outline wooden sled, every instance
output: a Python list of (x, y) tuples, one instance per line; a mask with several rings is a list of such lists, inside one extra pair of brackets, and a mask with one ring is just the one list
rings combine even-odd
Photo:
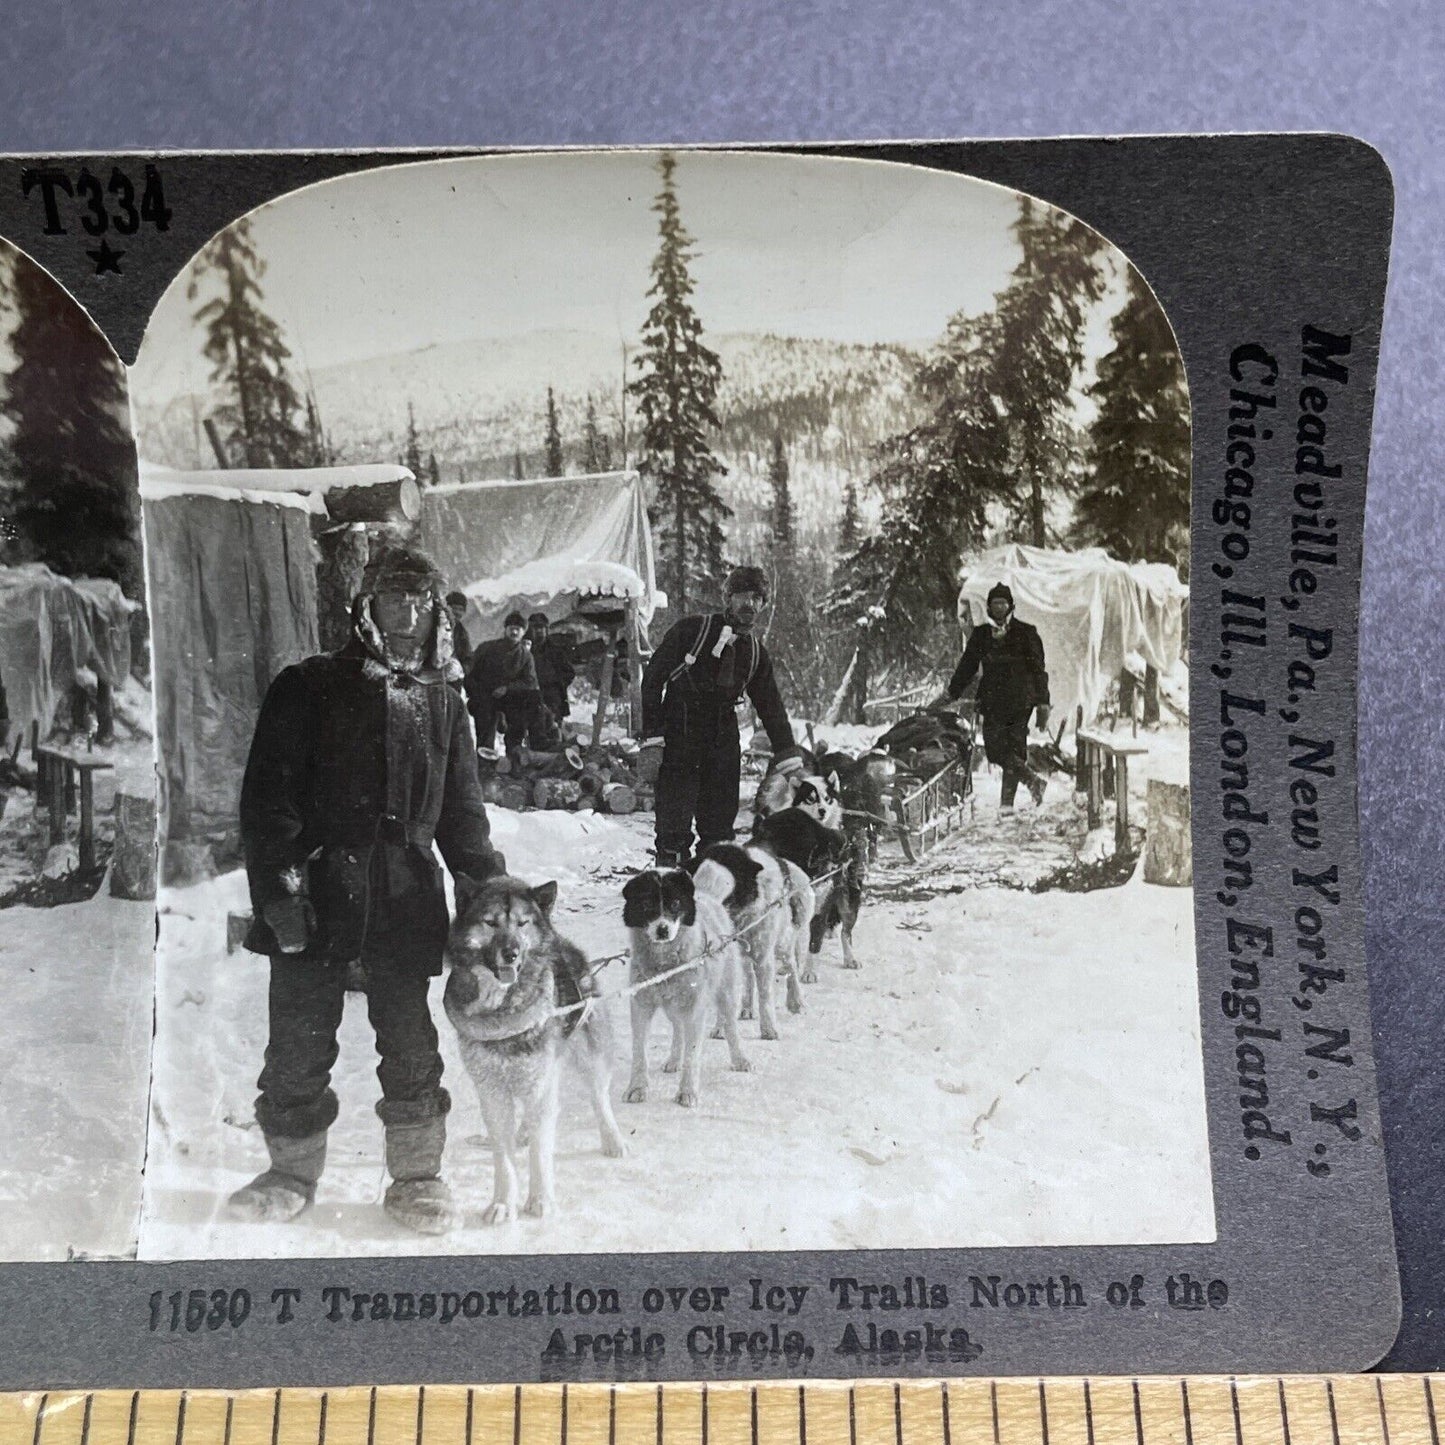
[(908, 862), (917, 862), (927, 853), (961, 829), (967, 815), (967, 802), (971, 781), (962, 759), (948, 763), (929, 778), (918, 783), (909, 791), (896, 790), (893, 801), (899, 840)]

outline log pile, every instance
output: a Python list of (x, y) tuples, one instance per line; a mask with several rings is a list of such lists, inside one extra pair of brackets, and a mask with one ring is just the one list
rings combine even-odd
[(653, 789), (638, 770), (638, 746), (633, 739), (587, 747), (578, 742), (553, 751), (539, 751), (523, 747), (505, 755), (479, 749), (479, 765), (485, 801), (516, 811), (539, 809), (600, 812), (614, 815), (653, 810)]

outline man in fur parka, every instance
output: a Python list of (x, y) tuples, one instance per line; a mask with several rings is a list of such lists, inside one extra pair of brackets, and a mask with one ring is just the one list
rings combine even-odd
[(242, 786), (241, 832), (254, 916), (245, 947), (270, 957), (269, 1036), (255, 1110), (270, 1154), (270, 1168), (230, 1197), (232, 1216), (251, 1221), (287, 1221), (311, 1204), (325, 1163), (327, 1133), (339, 1110), (330, 1082), (350, 965), (359, 963), (378, 1053), (386, 1161), (391, 1180), (383, 1206), (400, 1223), (424, 1233), (444, 1233), (456, 1220), (450, 1193), (440, 1174), (449, 1104), (428, 997), (430, 978), (440, 973), (449, 920), (434, 842), (450, 870), (479, 880), (504, 869), (491, 843), (464, 701), (453, 684), (459, 676), (443, 582), (429, 558), (411, 549), (387, 545), (370, 561), (353, 608), (353, 635), (342, 649), (291, 665), (277, 676), (263, 701)]

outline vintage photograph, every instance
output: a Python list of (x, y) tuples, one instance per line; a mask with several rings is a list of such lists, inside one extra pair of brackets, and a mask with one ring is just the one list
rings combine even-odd
[(303, 189), (252, 212), (211, 239), (154, 310), (130, 382), (145, 533), (160, 798), (154, 1049), (138, 1249), (145, 1259), (1150, 1244), (1214, 1239), (1188, 829), (1190, 406), (1180, 350), (1146, 279), (1108, 239), (1038, 198), (906, 164), (753, 153), (636, 151), (462, 158), (382, 168)]
[(136, 466), (122, 365), (83, 309), (36, 262), (0, 242), (0, 963), (12, 1036), (0, 1068), (5, 1106), (0, 1111), (0, 1257), (7, 1261), (133, 1258), (140, 1212), (152, 1028), (156, 813), (148, 639)]

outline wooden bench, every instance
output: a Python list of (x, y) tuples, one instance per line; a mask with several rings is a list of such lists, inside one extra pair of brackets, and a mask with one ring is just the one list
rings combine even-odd
[(1149, 753), (1148, 744), (1131, 737), (1118, 737), (1112, 733), (1080, 728), (1077, 733), (1077, 787), (1087, 795), (1088, 829), (1093, 830), (1101, 825), (1106, 761), (1113, 765), (1116, 810), (1114, 836), (1116, 853), (1127, 852), (1130, 844), (1128, 810), (1128, 770), (1130, 758)]
[(95, 866), (94, 777), (96, 772), (113, 769), (113, 763), (89, 753), (37, 744), (33, 750), (37, 765), (38, 793), (47, 806), (49, 821), (49, 842), (52, 847), (64, 841), (67, 816), (76, 809), (78, 792), (79, 810), (79, 863), (82, 871)]

